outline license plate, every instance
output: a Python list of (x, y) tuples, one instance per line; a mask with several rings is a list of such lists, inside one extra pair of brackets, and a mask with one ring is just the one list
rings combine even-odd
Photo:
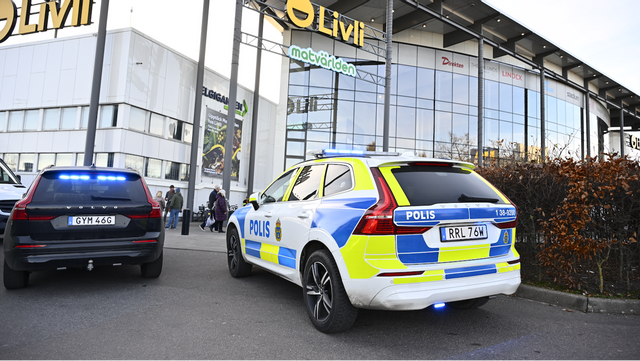
[(115, 225), (115, 216), (69, 216), (68, 219), (68, 226), (98, 226)]
[(441, 241), (460, 241), (469, 240), (484, 239), (488, 238), (487, 226), (483, 224), (483, 225), (462, 226), (442, 227), (440, 228), (441, 236)]

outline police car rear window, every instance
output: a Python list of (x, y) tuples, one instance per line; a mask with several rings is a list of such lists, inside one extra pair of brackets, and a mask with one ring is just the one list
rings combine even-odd
[(53, 203), (69, 203), (88, 202), (92, 203), (111, 202), (147, 202), (147, 198), (142, 181), (139, 176), (132, 174), (104, 173), (88, 173), (76, 174), (65, 172), (49, 172), (44, 174), (37, 186), (33, 197), (34, 202)]
[[(453, 167), (425, 166), (412, 166), (393, 169), (392, 172), (409, 201), (411, 206), (431, 205), (441, 203), (454, 203), (467, 202), (471, 199), (498, 204), (505, 204), (501, 197), (486, 183), (479, 177), (469, 170)], [(467, 195), (461, 199), (462, 194)]]

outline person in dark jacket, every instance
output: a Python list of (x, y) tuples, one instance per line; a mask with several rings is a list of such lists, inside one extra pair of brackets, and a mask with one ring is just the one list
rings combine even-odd
[(227, 202), (225, 198), (226, 194), (225, 190), (221, 189), (218, 193), (214, 208), (216, 224), (215, 222), (214, 227), (219, 233), (224, 233), (222, 223), (227, 220)]
[[(210, 193), (207, 207), (209, 208), (211, 213), (214, 217), (215, 220), (215, 217), (214, 211), (213, 209), (215, 202), (217, 198), (218, 191), (221, 189), (220, 185), (215, 185), (214, 188), (211, 193)], [(200, 226), (199, 226), (202, 231), (205, 231), (206, 223), (207, 223), (207, 219), (205, 217), (205, 219)], [(213, 232), (213, 225), (209, 227), (211, 232)]]
[(167, 207), (170, 213), (169, 221), (165, 227), (165, 228), (169, 228), (174, 229), (177, 227), (179, 215), (182, 211), (183, 202), (183, 198), (180, 192), (180, 188), (178, 186), (175, 193), (172, 197)]

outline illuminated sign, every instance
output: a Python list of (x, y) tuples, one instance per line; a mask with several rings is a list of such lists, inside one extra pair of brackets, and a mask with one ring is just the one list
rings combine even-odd
[(346, 62), (341, 58), (336, 58), (335, 56), (331, 55), (324, 51), (315, 52), (310, 48), (303, 49), (295, 45), (291, 45), (289, 48), (289, 57), (293, 59), (321, 67), (330, 70), (342, 73), (354, 77), (356, 76), (356, 70), (354, 65)]
[[(354, 24), (346, 24), (342, 21), (339, 21), (340, 15), (337, 11), (332, 11), (321, 6), (312, 3), (308, 0), (287, 0), (286, 7), (287, 14), (290, 20), (297, 26), (301, 28), (306, 28), (312, 25), (317, 18), (316, 25), (313, 30), (320, 32), (342, 41), (347, 42), (351, 42), (357, 46), (362, 46), (364, 39), (364, 29), (365, 25), (363, 22), (354, 20)], [(325, 13), (330, 12), (333, 19), (330, 23), (332, 27), (326, 28)], [(297, 12), (303, 15), (298, 17)]]
[[(224, 107), (227, 111), (228, 109), (229, 98), (219, 93), (209, 89), (203, 86), (202, 95), (208, 97), (226, 105)], [(241, 103), (236, 101), (236, 114), (240, 115), (240, 116), (244, 117), (248, 111), (248, 107), (245, 100)]]
[(629, 135), (629, 144), (632, 149), (640, 150), (640, 139), (639, 139), (633, 135)]
[[(52, 29), (62, 29), (71, 14), (71, 26), (90, 25), (93, 2), (92, 0), (63, 0), (61, 5), (55, 1), (45, 1), (39, 5), (39, 19), (37, 23), (29, 24), (30, 18), (27, 14), (32, 7), (31, 0), (23, 0), (21, 8), (22, 14), (19, 21), (19, 29), (18, 33), (22, 35), (39, 32), (43, 32), (49, 30), (49, 19), (52, 24)], [(0, 31), (0, 43), (3, 42), (11, 36), (15, 28), (18, 17), (15, 3), (11, 0), (0, 0), (0, 25), (4, 20), (4, 26)]]

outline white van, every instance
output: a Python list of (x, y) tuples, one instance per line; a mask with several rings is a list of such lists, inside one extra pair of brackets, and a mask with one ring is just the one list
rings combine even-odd
[(14, 205), (22, 196), (26, 191), (26, 187), (21, 184), (20, 177), (14, 174), (4, 161), (0, 157), (0, 236), (3, 236), (7, 220)]

